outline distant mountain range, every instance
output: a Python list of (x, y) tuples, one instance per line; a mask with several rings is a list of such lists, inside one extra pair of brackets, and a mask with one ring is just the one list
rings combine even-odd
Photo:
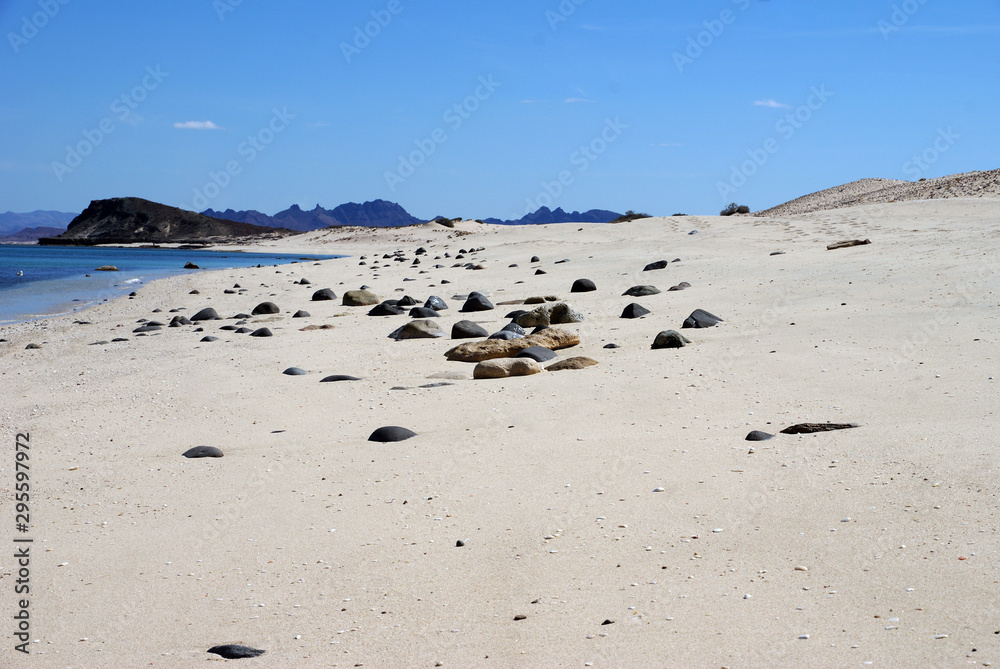
[(284, 236), (296, 234), (289, 230), (257, 226), (245, 223), (219, 219), (138, 198), (129, 197), (92, 201), (89, 207), (70, 223), (65, 233), (54, 237), (40, 238), (39, 245), (69, 245), (88, 246), (100, 244), (165, 243), (179, 243), (202, 244), (232, 240), (237, 237), (250, 238)]
[[(276, 228), (304, 232), (333, 226), (398, 227), (420, 224), (428, 221), (413, 216), (397, 203), (379, 199), (361, 204), (350, 202), (331, 209), (326, 209), (317, 204), (312, 210), (306, 211), (295, 205), (272, 216), (253, 210), (205, 210), (199, 215), (213, 219), (269, 228)], [(30, 242), (40, 238), (49, 238), (59, 236), (78, 215), (71, 213), (42, 210), (23, 214), (9, 212), (0, 215), (0, 243)], [(595, 209), (584, 212), (566, 212), (560, 208), (553, 210), (544, 207), (519, 219), (505, 220), (494, 218), (484, 219), (483, 223), (509, 225), (546, 224), (575, 222), (606, 223), (620, 216), (617, 212)], [(116, 198), (113, 200), (140, 200), (137, 198)], [(176, 214), (170, 216), (176, 220)], [(107, 202), (112, 200), (94, 201)]]
[(502, 220), (494, 218), (484, 219), (483, 223), (509, 225), (544, 224), (550, 224), (576, 222), (595, 223), (607, 223), (622, 215), (613, 211), (593, 209), (583, 212), (565, 212), (561, 207), (551, 211), (548, 207), (541, 207), (540, 209), (519, 219), (511, 220)]

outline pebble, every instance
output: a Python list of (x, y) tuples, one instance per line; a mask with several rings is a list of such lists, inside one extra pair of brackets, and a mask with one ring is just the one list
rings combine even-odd
[(665, 492), (665, 489), (661, 487), (658, 487), (653, 490), (654, 493), (658, 493)]
[(295, 376), (300, 375), (306, 375), (307, 373), (306, 371), (300, 368), (296, 367), (290, 367), (281, 372), (285, 375), (291, 375)]

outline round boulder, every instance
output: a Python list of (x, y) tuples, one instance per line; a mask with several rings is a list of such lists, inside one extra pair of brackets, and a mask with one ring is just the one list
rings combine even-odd
[(621, 318), (626, 319), (636, 319), (651, 313), (649, 310), (636, 303), (632, 303), (626, 306), (621, 315)]
[(492, 310), (495, 308), (492, 302), (483, 295), (477, 292), (469, 293), (469, 295), (460, 312), (478, 312)]
[(313, 293), (310, 301), (331, 301), (336, 299), (337, 297), (333, 290), (328, 288), (324, 288)]
[(660, 349), (681, 348), (692, 342), (683, 335), (673, 330), (669, 330), (658, 333), (651, 347), (653, 349)]
[(593, 281), (586, 279), (578, 279), (573, 284), (570, 292), (574, 293), (587, 292), (592, 292), (597, 290), (596, 286)]
[(251, 332), (250, 335), (252, 337), (272, 337), (273, 334), (268, 328), (264, 327), (265, 328), (260, 328)]
[(281, 313), (278, 306), (272, 302), (264, 302), (259, 304), (252, 310), (251, 314), (255, 316), (258, 315), (268, 315)]
[(343, 299), (343, 306), (373, 306), (380, 303), (380, 299), (374, 294), (366, 290), (354, 290), (345, 292)]
[(196, 321), (216, 320), (220, 320), (220, 317), (214, 308), (204, 308), (191, 317), (191, 321), (198, 322)]
[(398, 341), (399, 340), (425, 338), (438, 338), (447, 336), (445, 332), (441, 330), (437, 323), (431, 320), (423, 319), (418, 320), (414, 320), (399, 328), (388, 336)]
[(623, 296), (639, 297), (658, 294), (662, 291), (651, 285), (639, 285), (637, 286), (633, 286), (623, 293)]
[(462, 320), (454, 324), (451, 333), (451, 339), (487, 338), (489, 334), (488, 331), (472, 321)]

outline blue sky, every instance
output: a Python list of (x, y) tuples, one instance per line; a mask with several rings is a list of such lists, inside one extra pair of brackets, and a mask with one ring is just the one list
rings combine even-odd
[(656, 215), (716, 213), (731, 200), (759, 210), (816, 190), (864, 177), (915, 179), (1000, 166), (998, 111), (1000, 71), (1000, 0), (877, 0), (717, 0), (707, 1), (511, 0), (478, 2), (383, 0), (344, 3), (244, 0), (142, 2), (64, 0), (0, 1), (0, 134), (0, 211), (81, 210), (93, 199), (133, 195), (185, 208), (256, 209), (271, 214), (296, 203), (306, 208), (382, 198), (397, 201), (416, 216), (519, 217), (529, 208), (640, 210)]

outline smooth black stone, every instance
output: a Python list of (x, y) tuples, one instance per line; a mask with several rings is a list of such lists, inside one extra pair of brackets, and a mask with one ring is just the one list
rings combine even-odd
[(384, 316), (401, 315), (405, 314), (404, 309), (388, 302), (382, 302), (371, 309), (368, 313), (369, 316)]
[(682, 282), (668, 289), (668, 293), (669, 292), (681, 291), (691, 287), (691, 284), (687, 282)]
[(199, 295), (200, 293), (201, 292), (196, 289), (193, 290), (189, 292), (189, 294), (194, 295)]
[(93, 342), (89, 345), (106, 345), (110, 343), (109, 341), (105, 340), (101, 340), (99, 341)]
[(541, 269), (536, 269), (535, 273), (533, 274), (538, 275), (543, 275), (548, 273)]
[(397, 442), (402, 441), (418, 435), (416, 433), (408, 429), (396, 426), (386, 426), (377, 429), (369, 436), (368, 441), (378, 442), (382, 443)]
[(669, 262), (665, 260), (661, 260), (656, 262), (648, 264), (644, 267), (643, 271), (647, 271), (660, 270), (664, 269), (668, 266)]
[(311, 298), (311, 301), (330, 301), (335, 300), (338, 298), (332, 289), (325, 288), (314, 292)]
[(625, 296), (640, 297), (658, 294), (662, 291), (651, 285), (638, 285), (630, 288), (622, 294)]
[(251, 315), (244, 313), (239, 313), (230, 318), (236, 320), (245, 320), (251, 318)]
[(614, 343), (610, 343), (605, 345), (603, 348), (606, 349), (615, 349), (619, 348), (619, 345)]
[(515, 320), (522, 315), (529, 313), (525, 310), (514, 310), (505, 315), (505, 318)]
[(220, 327), (220, 330), (227, 331), (233, 331), (237, 330), (237, 326), (233, 325), (227, 325)]
[(537, 256), (532, 256), (530, 260), (531, 263), (535, 263), (540, 262), (540, 258)]
[(206, 446), (198, 446), (185, 451), (182, 455), (187, 458), (220, 458), (224, 455), (222, 451), (216, 447)]
[(307, 279), (303, 278), (299, 280), (299, 284), (302, 285), (311, 285), (311, 282)]
[(207, 652), (216, 654), (226, 659), (240, 659), (256, 657), (262, 655), (267, 651), (251, 648), (246, 646), (231, 644), (212, 647)]
[(397, 301), (397, 305), (401, 307), (412, 307), (417, 305), (420, 303), (415, 299), (408, 295), (407, 295)]
[(438, 311), (449, 309), (447, 304), (441, 297), (431, 295), (423, 305), (426, 308), (432, 309)]
[(621, 315), (621, 318), (626, 319), (633, 319), (642, 317), (651, 313), (649, 310), (636, 303), (631, 303), (625, 307)]
[[(250, 337), (270, 337), (274, 335), (269, 329), (265, 327), (266, 328), (260, 328), (250, 333)], [(247, 329), (243, 328), (245, 330)]]
[(206, 308), (201, 310), (191, 317), (191, 321), (219, 320), (220, 318), (218, 314), (214, 308)]
[(112, 341), (112, 343), (119, 342), (125, 342), (129, 340), (126, 338), (114, 338), (110, 341)]
[(839, 430), (850, 429), (860, 427), (855, 423), (847, 423), (843, 424), (833, 423), (802, 423), (780, 430), (784, 434), (811, 434), (815, 433)]
[(520, 351), (513, 357), (518, 358), (529, 358), (534, 360), (539, 363), (548, 361), (557, 357), (557, 354), (553, 351), (545, 347), (539, 346), (531, 346)]
[(299, 376), (300, 375), (305, 375), (309, 372), (297, 367), (291, 367), (281, 372), (285, 375)]
[(199, 340), (202, 342), (211, 342), (218, 341), (218, 338), (214, 336), (206, 336), (202, 338)]
[(488, 311), (495, 308), (491, 301), (482, 295), (477, 293), (471, 293), (460, 311), (465, 313), (472, 312)]
[(162, 326), (143, 326), (134, 330), (133, 329), (133, 333), (142, 333), (162, 330)]
[(162, 311), (162, 309), (158, 308), (156, 308), (152, 310), (152, 313), (161, 313)]
[(418, 387), (424, 389), (430, 389), (449, 386), (455, 385), (454, 383), (446, 382), (438, 382), (436, 383), (424, 384)]
[(586, 279), (578, 279), (573, 283), (570, 293), (592, 292), (597, 290), (596, 286), (593, 281)]
[(521, 326), (516, 323), (512, 322), (504, 326), (500, 331), (507, 331), (522, 335), (526, 335), (527, 333), (525, 329)]
[(457, 540), (455, 546), (458, 547), (463, 547), (466, 545), (464, 541), (461, 540)]
[(504, 330), (502, 330), (492, 334), (487, 338), (498, 340), (510, 340), (523, 338), (526, 335)]
[(550, 328), (548, 327), (550, 326), (543, 325), (539, 325), (534, 328), (531, 332), (531, 334), (536, 334), (543, 331)]
[(230, 289), (226, 289), (222, 292), (224, 292), (224, 294), (236, 294), (236, 290)]
[(479, 325), (470, 321), (464, 320), (455, 323), (452, 328), (451, 337), (453, 339), (485, 338), (490, 334)]
[(252, 334), (260, 331), (254, 331), (249, 328), (245, 327), (241, 327), (234, 331), (238, 334), (245, 334), (250, 333), (254, 336), (271, 336), (270, 334), (264, 335), (260, 335)]
[(413, 307), (408, 314), (410, 318), (435, 318), (441, 316), (438, 312), (430, 308), (420, 307)]
[(682, 348), (691, 342), (681, 334), (672, 330), (659, 332), (650, 348), (655, 349), (661, 349)]
[(761, 431), (755, 430), (749, 433), (745, 438), (746, 441), (765, 441), (771, 439), (775, 435)]
[(306, 318), (311, 316), (312, 315), (308, 312), (303, 310), (298, 310), (293, 314), (293, 318)]
[(253, 315), (267, 315), (280, 313), (280, 310), (278, 306), (272, 302), (263, 302), (254, 308), (251, 313)]
[(681, 328), (707, 328), (715, 326), (720, 322), (725, 322), (721, 318), (701, 309), (696, 309), (684, 322)]
[(338, 375), (331, 375), (321, 379), (321, 383), (333, 382), (348, 381), (360, 381), (360, 378), (348, 375), (336, 374)]
[(570, 262), (569, 259), (563, 259), (561, 260), (557, 261), (553, 264), (562, 264)]

